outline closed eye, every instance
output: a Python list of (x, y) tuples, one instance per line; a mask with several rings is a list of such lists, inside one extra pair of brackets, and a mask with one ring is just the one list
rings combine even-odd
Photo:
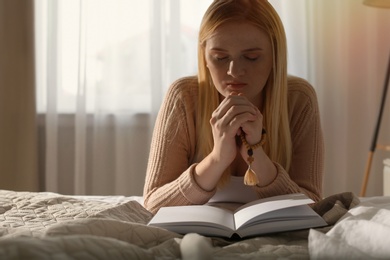
[(228, 59), (228, 56), (214, 56), (214, 59), (218, 61), (224, 61)]
[(258, 60), (259, 56), (257, 55), (244, 55), (244, 58), (250, 61), (254, 61)]
[(229, 55), (226, 51), (222, 50), (218, 49), (220, 48), (210, 49), (210, 56), (213, 60), (218, 61), (227, 61), (229, 59)]

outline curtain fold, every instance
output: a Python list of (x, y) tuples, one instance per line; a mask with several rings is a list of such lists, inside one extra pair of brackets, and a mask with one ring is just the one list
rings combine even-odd
[(37, 140), (35, 104), (35, 93), (34, 46), (34, 8), (33, 1), (29, 0), (4, 0), (0, 2), (0, 189), (36, 191), (39, 191), (39, 178), (37, 168)]

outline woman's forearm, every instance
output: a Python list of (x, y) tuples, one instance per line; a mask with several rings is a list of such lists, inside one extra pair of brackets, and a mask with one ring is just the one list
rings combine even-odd
[(195, 180), (200, 187), (205, 190), (210, 191), (214, 189), (217, 185), (223, 173), (228, 166), (226, 163), (222, 162), (211, 153), (207, 156), (196, 166), (194, 176)]

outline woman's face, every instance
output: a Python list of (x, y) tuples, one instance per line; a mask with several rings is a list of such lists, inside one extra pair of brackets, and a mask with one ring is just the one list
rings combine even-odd
[(272, 48), (270, 40), (267, 34), (262, 30), (250, 24), (244, 22), (240, 23), (231, 22), (222, 25), (217, 28), (210, 38), (206, 40), (205, 47), (205, 55), (206, 63), (211, 75), (214, 85), (220, 94), (225, 97), (232, 92), (242, 93), (255, 105), (260, 106), (261, 98), (261, 93), (268, 79), (272, 66)]

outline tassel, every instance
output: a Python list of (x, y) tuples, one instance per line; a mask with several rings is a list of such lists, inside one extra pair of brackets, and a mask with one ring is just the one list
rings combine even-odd
[(246, 146), (247, 150), (248, 157), (247, 158), (248, 165), (248, 169), (245, 174), (244, 179), (244, 184), (250, 186), (258, 185), (259, 181), (256, 174), (253, 170), (252, 171), (251, 165), (254, 160), (253, 154), (253, 150), (261, 146), (265, 143), (265, 139), (264, 136), (266, 132), (264, 128), (262, 131), (262, 137), (259, 143), (258, 143), (254, 145), (249, 145), (245, 138), (245, 137), (244, 133), (241, 133), (240, 138), (241, 136), (242, 143)]
[(244, 184), (249, 186), (253, 186), (257, 184), (258, 182), (257, 176), (253, 170), (252, 170), (250, 166), (249, 165), (248, 169), (245, 174), (244, 179)]
[(253, 186), (259, 183), (258, 182), (258, 181), (256, 173), (252, 170), (251, 165), (254, 160), (252, 147), (251, 149), (250, 147), (247, 152), (248, 154), (247, 160), (248, 164), (248, 169), (245, 174), (244, 179), (244, 184), (249, 186)]

